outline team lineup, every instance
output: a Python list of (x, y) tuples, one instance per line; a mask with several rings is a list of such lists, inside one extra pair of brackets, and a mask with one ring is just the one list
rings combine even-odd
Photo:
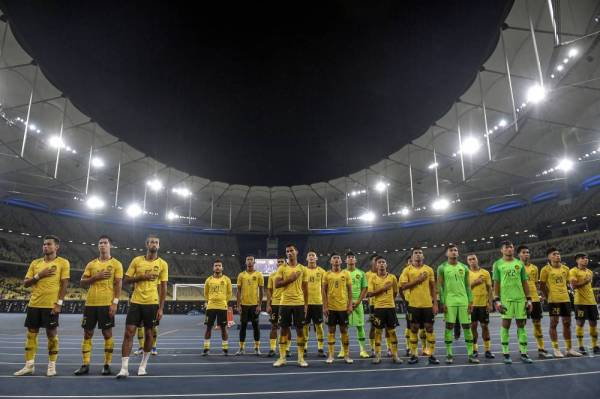
[[(349, 328), (356, 329), (360, 358), (370, 358), (373, 364), (381, 363), (383, 341), (392, 363), (403, 363), (398, 351), (396, 298), (400, 297), (407, 304), (405, 338), (408, 364), (419, 363), (419, 356), (425, 356), (428, 364), (439, 364), (436, 354), (436, 339), (433, 326), (438, 312), (444, 315), (445, 364), (454, 364), (453, 344), (458, 328), (462, 329), (469, 363), (479, 364), (479, 329), (481, 334), (485, 359), (494, 358), (488, 324), (493, 308), (501, 315), (500, 341), (504, 364), (512, 363), (509, 347), (509, 331), (514, 319), (518, 339), (519, 359), (526, 364), (534, 363), (528, 352), (527, 319), (531, 320), (539, 358), (579, 357), (588, 353), (584, 343), (584, 325), (588, 322), (591, 353), (600, 354), (597, 332), (598, 309), (591, 285), (592, 277), (587, 254), (579, 252), (575, 257), (576, 265), (570, 269), (561, 262), (560, 252), (554, 247), (547, 250), (548, 263), (540, 269), (531, 263), (529, 249), (504, 240), (500, 248), (500, 258), (493, 264), (491, 273), (480, 267), (476, 253), (468, 253), (465, 265), (459, 261), (459, 251), (456, 245), (447, 245), (446, 258), (435, 270), (426, 264), (424, 250), (415, 247), (399, 276), (389, 273), (386, 258), (380, 255), (371, 255), (369, 271), (358, 269), (356, 256), (350, 250), (344, 254), (332, 253), (329, 257), (329, 271), (319, 266), (316, 251), (307, 251), (306, 266), (298, 262), (298, 248), (293, 244), (286, 245), (285, 256), (277, 259), (277, 270), (268, 276), (265, 291), (263, 274), (254, 269), (254, 256), (246, 256), (246, 269), (237, 276), (236, 309), (240, 316), (239, 349), (234, 355), (261, 355), (259, 318), (264, 295), (271, 325), (268, 356), (275, 358), (274, 367), (285, 366), (290, 356), (292, 340), (291, 329), (295, 329), (298, 367), (307, 367), (306, 354), (312, 326), (317, 339), (317, 355), (330, 365), (337, 358), (348, 364), (353, 363), (350, 349)], [(114, 348), (113, 327), (123, 283), (133, 286), (126, 318), (121, 353), (121, 367), (116, 378), (129, 377), (129, 359), (136, 333), (139, 343), (136, 353), (142, 356), (136, 375), (147, 375), (149, 357), (156, 355), (157, 328), (162, 317), (167, 292), (168, 264), (158, 256), (160, 239), (151, 234), (146, 240), (146, 254), (133, 258), (125, 274), (122, 264), (111, 256), (112, 239), (102, 235), (98, 241), (99, 256), (86, 265), (79, 284), (88, 291), (81, 324), (83, 335), (81, 347), (82, 365), (74, 372), (75, 376), (89, 374), (94, 330), (99, 328), (105, 341), (102, 375), (112, 375), (111, 366)], [(58, 256), (60, 241), (56, 236), (45, 236), (43, 240), (43, 257), (32, 261), (25, 276), (24, 285), (32, 289), (26, 319), (25, 365), (14, 376), (34, 375), (39, 329), (45, 329), (48, 343), (48, 364), (46, 376), (55, 376), (59, 348), (59, 317), (70, 276), (70, 261)], [(233, 283), (224, 273), (222, 261), (216, 259), (213, 264), (213, 274), (206, 279), (204, 286), (206, 328), (202, 356), (210, 355), (211, 334), (216, 325), (220, 328), (223, 355), (229, 355), (228, 304), (233, 295)], [(553, 350), (546, 351), (542, 329), (543, 302), (547, 303), (550, 320), (549, 335)], [(578, 348), (574, 349), (571, 337), (572, 308), (569, 287), (574, 295), (575, 330)], [(246, 349), (247, 323), (253, 325), (253, 351)], [(368, 348), (363, 303), (366, 299), (369, 307)], [(557, 329), (561, 322), (565, 351), (560, 350)], [(340, 351), (335, 354), (338, 328)]]

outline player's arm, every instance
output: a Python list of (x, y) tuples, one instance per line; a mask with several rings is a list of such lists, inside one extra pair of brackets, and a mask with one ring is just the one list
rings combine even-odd
[[(353, 311), (352, 291), (352, 287), (351, 278), (349, 278), (346, 286), (347, 288), (348, 301), (347, 306), (347, 312), (350, 313)], [(350, 277), (349, 274), (348, 277)]]
[(206, 278), (204, 286), (204, 295), (206, 303), (208, 303), (210, 294), (210, 290), (208, 284), (210, 277)]
[(297, 280), (302, 273), (297, 271), (296, 272), (291, 274), (288, 278), (284, 279), (283, 276), (278, 277), (276, 281), (275, 282), (275, 287), (278, 288), (284, 287), (292, 283)]
[(269, 277), (268, 280), (266, 293), (267, 299), (267, 306), (266, 310), (268, 314), (272, 312), (272, 297), (273, 291), (272, 287), (273, 283), (273, 278)]
[(159, 308), (157, 314), (157, 321), (158, 321), (162, 318), (164, 307), (164, 305), (167, 293), (167, 281), (161, 281), (159, 287)]
[(36, 284), (40, 279), (48, 277), (54, 275), (55, 271), (48, 268), (43, 269), (43, 270), (36, 274), (33, 273), (33, 262), (32, 262), (24, 279), (23, 284), (26, 288), (28, 288)]
[(135, 258), (131, 262), (129, 267), (124, 277), (124, 284), (134, 284), (141, 281), (147, 281), (151, 280), (155, 278), (155, 276), (149, 272), (143, 274), (138, 276), (135, 275), (136, 273), (137, 264)]
[(436, 285), (435, 280), (433, 276), (433, 274), (431, 274), (429, 281), (429, 286), (430, 294), (432, 298), (432, 303), (434, 314), (437, 314), (439, 309), (438, 308), (438, 303)]
[(360, 305), (365, 297), (366, 297), (368, 289), (368, 283), (365, 275), (363, 273), (361, 280), (361, 286), (362, 288), (359, 297), (355, 303), (354, 306), (356, 306)]
[(241, 278), (241, 274), (239, 274), (237, 279), (237, 283), (236, 300), (236, 305), (238, 312), (241, 312), (241, 294), (243, 287), (242, 279)]
[(421, 275), (414, 280), (413, 281), (409, 281), (408, 274), (406, 270), (401, 273), (400, 278), (400, 283), (399, 281), (400, 289), (403, 291), (407, 289), (409, 289), (416, 286), (421, 283), (425, 279), (422, 279)]
[(326, 276), (323, 280), (322, 285), (322, 292), (323, 308), (323, 312), (326, 317), (328, 317), (328, 295), (327, 297), (328, 285), (327, 279)]
[(472, 311), (473, 301), (473, 296), (471, 288), (469, 281), (470, 281), (470, 277), (469, 276), (470, 272), (467, 267), (466, 270), (464, 277), (464, 283), (468, 300), (468, 308), (470, 313)]
[(545, 268), (543, 268), (540, 274), (540, 288), (545, 298), (548, 298), (548, 287), (546, 281), (547, 283), (547, 274), (548, 274)]
[(488, 295), (488, 310), (490, 310), (493, 305), (493, 289), (491, 277), (488, 273), (485, 280), (486, 288)]
[(444, 285), (443, 268), (442, 266), (438, 266), (437, 273), (437, 284), (439, 295), (439, 303), (442, 307), (442, 309), (445, 305), (445, 296)]
[[(391, 282), (387, 282), (384, 286), (379, 289), (377, 289), (375, 290), (373, 286), (373, 290), (368, 292), (367, 296), (370, 297), (375, 297), (380, 295), (389, 289), (392, 288), (393, 284)], [(395, 298), (396, 294), (396, 292), (394, 295)]]
[[(264, 289), (263, 285), (259, 285), (258, 290), (258, 300), (256, 310), (257, 313), (260, 313), (262, 305), (262, 301), (264, 293)], [(262, 276), (261, 277), (262, 279)]]

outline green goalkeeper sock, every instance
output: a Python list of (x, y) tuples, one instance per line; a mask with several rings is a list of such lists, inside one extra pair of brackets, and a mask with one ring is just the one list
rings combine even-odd
[(468, 356), (472, 356), (473, 354), (473, 337), (472, 330), (469, 328), (462, 330), (464, 331), (464, 335), (467, 351)]
[(524, 327), (518, 327), (517, 330), (517, 337), (518, 335), (520, 353), (522, 354), (526, 354), (528, 350), (528, 340), (527, 333)]
[(447, 329), (446, 327), (444, 336), (445, 340), (446, 350), (447, 356), (453, 356), (453, 349), (452, 347), (454, 334), (454, 330), (452, 329)]
[(500, 333), (502, 349), (503, 354), (509, 354), (509, 332), (508, 328), (502, 327)]

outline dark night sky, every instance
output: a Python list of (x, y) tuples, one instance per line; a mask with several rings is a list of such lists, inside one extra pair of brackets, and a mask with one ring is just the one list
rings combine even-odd
[(72, 2), (1, 0), (2, 6), (20, 43), (39, 64), (47, 77), (90, 117), (99, 122), (104, 129), (160, 161), (191, 174), (231, 183), (267, 185), (292, 185), (323, 181), (352, 173), (380, 160), (414, 139), (445, 112), (472, 82), (478, 69), (496, 46), (499, 28), (513, 2), (470, 0), (445, 1), (319, 2), (224, 2), (208, 7), (207, 2), (196, 3), (204, 8), (191, 8), (188, 2)]

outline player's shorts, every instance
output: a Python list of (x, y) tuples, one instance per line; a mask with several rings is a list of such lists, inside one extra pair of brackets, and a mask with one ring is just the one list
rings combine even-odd
[(307, 314), (304, 321), (305, 324), (310, 324), (311, 322), (315, 325), (317, 325), (323, 323), (323, 305), (315, 304), (309, 304), (308, 307)]
[(543, 311), (542, 306), (540, 301), (535, 301), (537, 302), (532, 302), (532, 308), (531, 312), (528, 312), (528, 318), (532, 319), (533, 320), (541, 320), (543, 316)]
[(473, 306), (471, 314), (471, 321), (473, 322), (477, 322), (485, 324), (489, 324), (489, 312), (487, 308), (487, 306)]
[(256, 309), (257, 305), (241, 305), (240, 322), (240, 324), (245, 325), (249, 322), (253, 324), (258, 323), (259, 316), (260, 315), (256, 313)]
[(214, 326), (216, 320), (218, 326), (222, 328), (226, 328), (228, 323), (227, 318), (227, 310), (219, 309), (207, 309), (206, 312), (204, 324), (210, 329)]
[(343, 326), (347, 326), (349, 322), (348, 312), (344, 311), (340, 311), (330, 310), (328, 313), (327, 325), (331, 327), (334, 326), (338, 325), (342, 327)]
[(278, 305), (271, 305), (271, 309), (272, 309), (271, 313), (269, 317), (269, 321), (274, 325), (278, 325), (279, 321), (280, 310), (280, 306)]
[(283, 328), (287, 328), (293, 325), (296, 329), (301, 328), (304, 324), (304, 305), (279, 305), (279, 325)]
[(59, 326), (59, 314), (52, 314), (52, 308), (45, 308), (27, 307), (27, 313), (24, 325), (27, 328), (37, 329), (40, 328), (51, 329), (55, 328)]
[(597, 305), (581, 305), (575, 304), (575, 319), (580, 320), (597, 321), (599, 317), (598, 309)]
[(430, 324), (434, 322), (433, 307), (427, 308), (408, 307), (407, 314), (407, 329), (414, 323), (419, 325), (419, 327), (425, 324)]
[(571, 317), (571, 306), (570, 302), (562, 302), (560, 303), (550, 303), (548, 304), (549, 308), (549, 314), (552, 318), (552, 316)]
[(109, 317), (109, 312), (110, 306), (85, 306), (82, 319), (81, 326), (84, 330), (93, 330), (97, 324), (99, 330), (104, 330), (112, 328), (115, 326), (114, 317)]
[(471, 323), (471, 318), (468, 312), (468, 306), (446, 306), (445, 319), (446, 323), (454, 324), (458, 323), (462, 325)]
[(350, 313), (349, 318), (349, 325), (354, 327), (363, 326), (364, 326), (365, 322), (364, 315), (364, 311), (363, 304), (361, 303)]
[(375, 308), (373, 315), (373, 324), (376, 328), (381, 329), (385, 328), (388, 329), (397, 327), (399, 325), (395, 308)]
[(157, 313), (159, 307), (158, 304), (144, 304), (130, 303), (126, 318), (126, 325), (135, 325), (139, 327), (152, 328), (158, 326), (159, 322), (156, 317)]
[(374, 312), (375, 310), (373, 305), (369, 305), (369, 322), (372, 324), (374, 320)]
[(506, 307), (506, 310), (501, 316), (502, 319), (506, 319), (513, 320), (511, 319), (521, 320), (525, 320), (527, 317), (527, 310), (526, 301), (514, 301), (502, 302), (502, 306)]

